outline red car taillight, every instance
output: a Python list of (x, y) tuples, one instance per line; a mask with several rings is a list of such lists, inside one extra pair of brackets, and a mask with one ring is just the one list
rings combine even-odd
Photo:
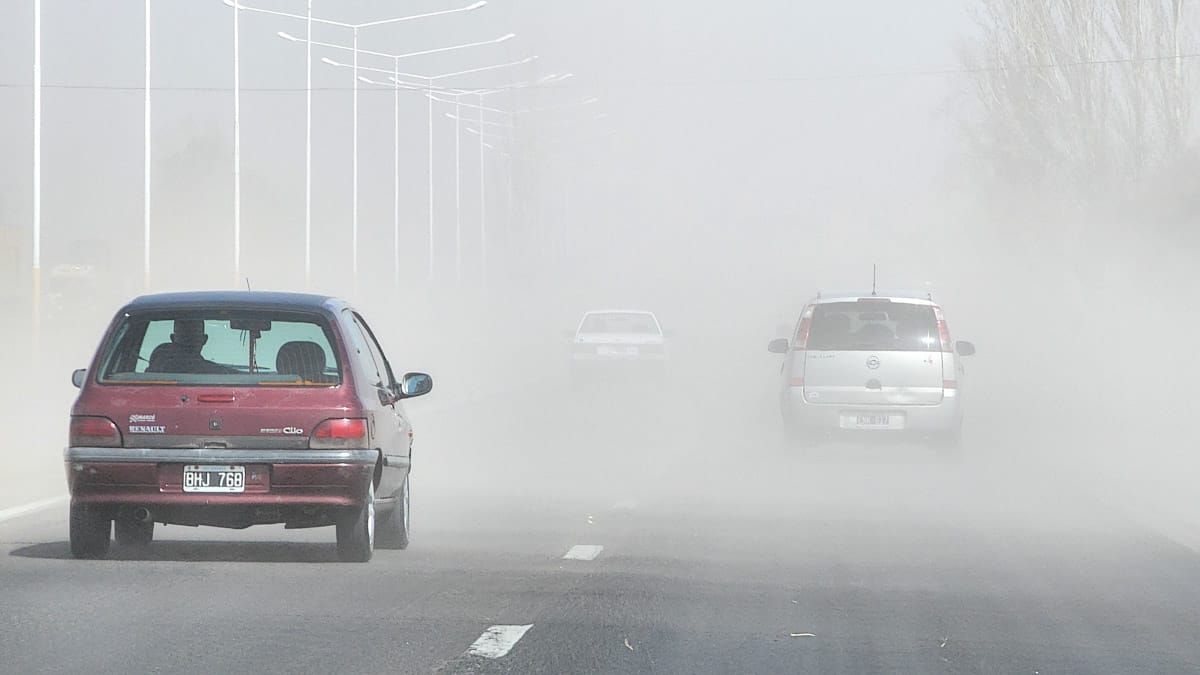
[(114, 422), (107, 418), (95, 416), (73, 416), (70, 422), (69, 445), (73, 447), (122, 447), (122, 435)]
[(804, 310), (793, 341), (793, 351), (805, 351), (810, 333), (813, 311), (813, 306), (808, 306)]
[(360, 448), (366, 446), (368, 433), (367, 420), (360, 418), (344, 418), (340, 419), (329, 419), (322, 422), (315, 428), (310, 439), (310, 448), (325, 449)]

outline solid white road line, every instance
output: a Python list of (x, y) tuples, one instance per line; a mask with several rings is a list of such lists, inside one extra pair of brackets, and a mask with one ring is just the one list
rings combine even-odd
[(50, 498), (7, 509), (0, 510), (0, 522), (5, 522), (61, 503), (69, 499), (65, 496)]
[(501, 658), (507, 654), (532, 626), (532, 625), (494, 625), (487, 629), (467, 650), (466, 655), (494, 659)]
[(578, 560), (589, 561), (594, 560), (603, 550), (603, 545), (574, 545), (562, 558), (566, 560)]

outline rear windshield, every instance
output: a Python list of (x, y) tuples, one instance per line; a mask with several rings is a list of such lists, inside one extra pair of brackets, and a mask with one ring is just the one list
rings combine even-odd
[(619, 334), (638, 334), (661, 335), (660, 327), (653, 315), (642, 313), (619, 313), (613, 312), (591, 314), (585, 317), (579, 330), (580, 333)]
[(240, 386), (330, 386), (341, 383), (341, 371), (333, 349), (334, 339), (322, 317), (300, 313), (254, 310), (191, 310), (127, 316), (119, 326), (108, 344), (102, 362), (99, 381), (106, 384), (174, 384)]
[(936, 318), (932, 306), (906, 303), (865, 300), (857, 302), (818, 304), (814, 310), (807, 345), (808, 350), (867, 351), (940, 351), (941, 345)]

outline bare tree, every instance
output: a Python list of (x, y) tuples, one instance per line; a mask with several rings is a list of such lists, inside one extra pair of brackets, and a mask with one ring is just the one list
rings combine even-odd
[(1057, 206), (1079, 207), (1100, 202), (1115, 194), (1134, 194), (1150, 189), (1178, 167), (1194, 141), (1188, 56), (1190, 3), (1183, 0), (974, 0), (979, 34), (962, 52), (962, 59), (972, 76), (971, 105), (963, 116), (963, 124), (975, 164), (994, 185), (1048, 198)]

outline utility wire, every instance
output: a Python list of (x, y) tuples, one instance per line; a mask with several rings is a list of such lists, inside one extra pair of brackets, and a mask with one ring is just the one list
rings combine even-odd
[[(1200, 59), (1200, 52), (1175, 55), (1085, 60), (1062, 63), (1040, 63), (898, 71), (884, 71), (868, 73), (851, 73), (798, 76), (768, 76), (757, 78), (722, 79), (712, 78), (691, 81), (639, 82), (637, 86), (656, 86), (661, 87), (735, 85), (919, 77), (964, 75), (997, 72), (1055, 70), (1073, 68), (1193, 60)], [(62, 83), (42, 84), (43, 89), (110, 91), (144, 91), (144, 86), (97, 85)], [(151, 91), (217, 93), (233, 91), (233, 87), (163, 86), (151, 87)], [(307, 91), (302, 87), (241, 87), (243, 93), (293, 93)], [(463, 88), (432, 87), (402, 88), (400, 93), (453, 92)], [(570, 89), (571, 85), (549, 83), (544, 85), (525, 85), (521, 89)], [(313, 92), (347, 92), (353, 89), (348, 86), (312, 87)], [(32, 84), (0, 83), (0, 89), (32, 89)], [(366, 89), (360, 87), (360, 93), (379, 92), (391, 92), (393, 88), (383, 84), (382, 87)], [(487, 89), (495, 91), (508, 90), (510, 86), (498, 85)]]

